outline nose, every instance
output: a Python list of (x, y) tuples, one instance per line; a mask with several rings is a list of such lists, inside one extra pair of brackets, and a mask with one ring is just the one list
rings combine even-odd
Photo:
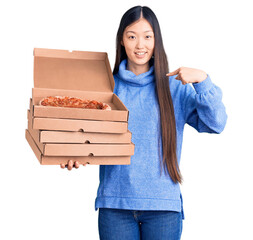
[(139, 38), (136, 44), (136, 48), (138, 49), (142, 49), (144, 46), (144, 42), (142, 38)]

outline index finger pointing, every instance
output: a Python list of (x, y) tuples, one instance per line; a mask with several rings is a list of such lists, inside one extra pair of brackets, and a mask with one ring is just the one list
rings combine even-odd
[(167, 74), (166, 75), (166, 76), (170, 76), (178, 74), (180, 69), (178, 67), (178, 69), (174, 71)]

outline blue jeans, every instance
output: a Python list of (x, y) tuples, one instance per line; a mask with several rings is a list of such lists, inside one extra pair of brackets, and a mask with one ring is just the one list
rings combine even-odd
[(99, 214), (98, 218), (99, 232), (100, 240), (155, 240), (180, 240), (182, 231), (182, 213), (173, 211), (143, 211), (129, 210), (106, 208), (99, 208)]

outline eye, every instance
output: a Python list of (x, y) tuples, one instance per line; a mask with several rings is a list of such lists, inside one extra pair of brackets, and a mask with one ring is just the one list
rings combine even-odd
[(153, 37), (151, 35), (147, 35), (147, 36), (145, 37), (149, 39)]
[(132, 39), (136, 38), (134, 37), (136, 36), (130, 36), (127, 38)]

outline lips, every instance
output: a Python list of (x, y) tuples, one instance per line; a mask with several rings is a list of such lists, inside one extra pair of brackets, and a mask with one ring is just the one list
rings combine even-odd
[(136, 55), (141, 56), (145, 54), (147, 52), (135, 52)]
[(135, 55), (137, 59), (142, 59), (146, 58), (146, 56), (147, 52), (143, 51), (138, 51), (140, 52), (135, 52)]

